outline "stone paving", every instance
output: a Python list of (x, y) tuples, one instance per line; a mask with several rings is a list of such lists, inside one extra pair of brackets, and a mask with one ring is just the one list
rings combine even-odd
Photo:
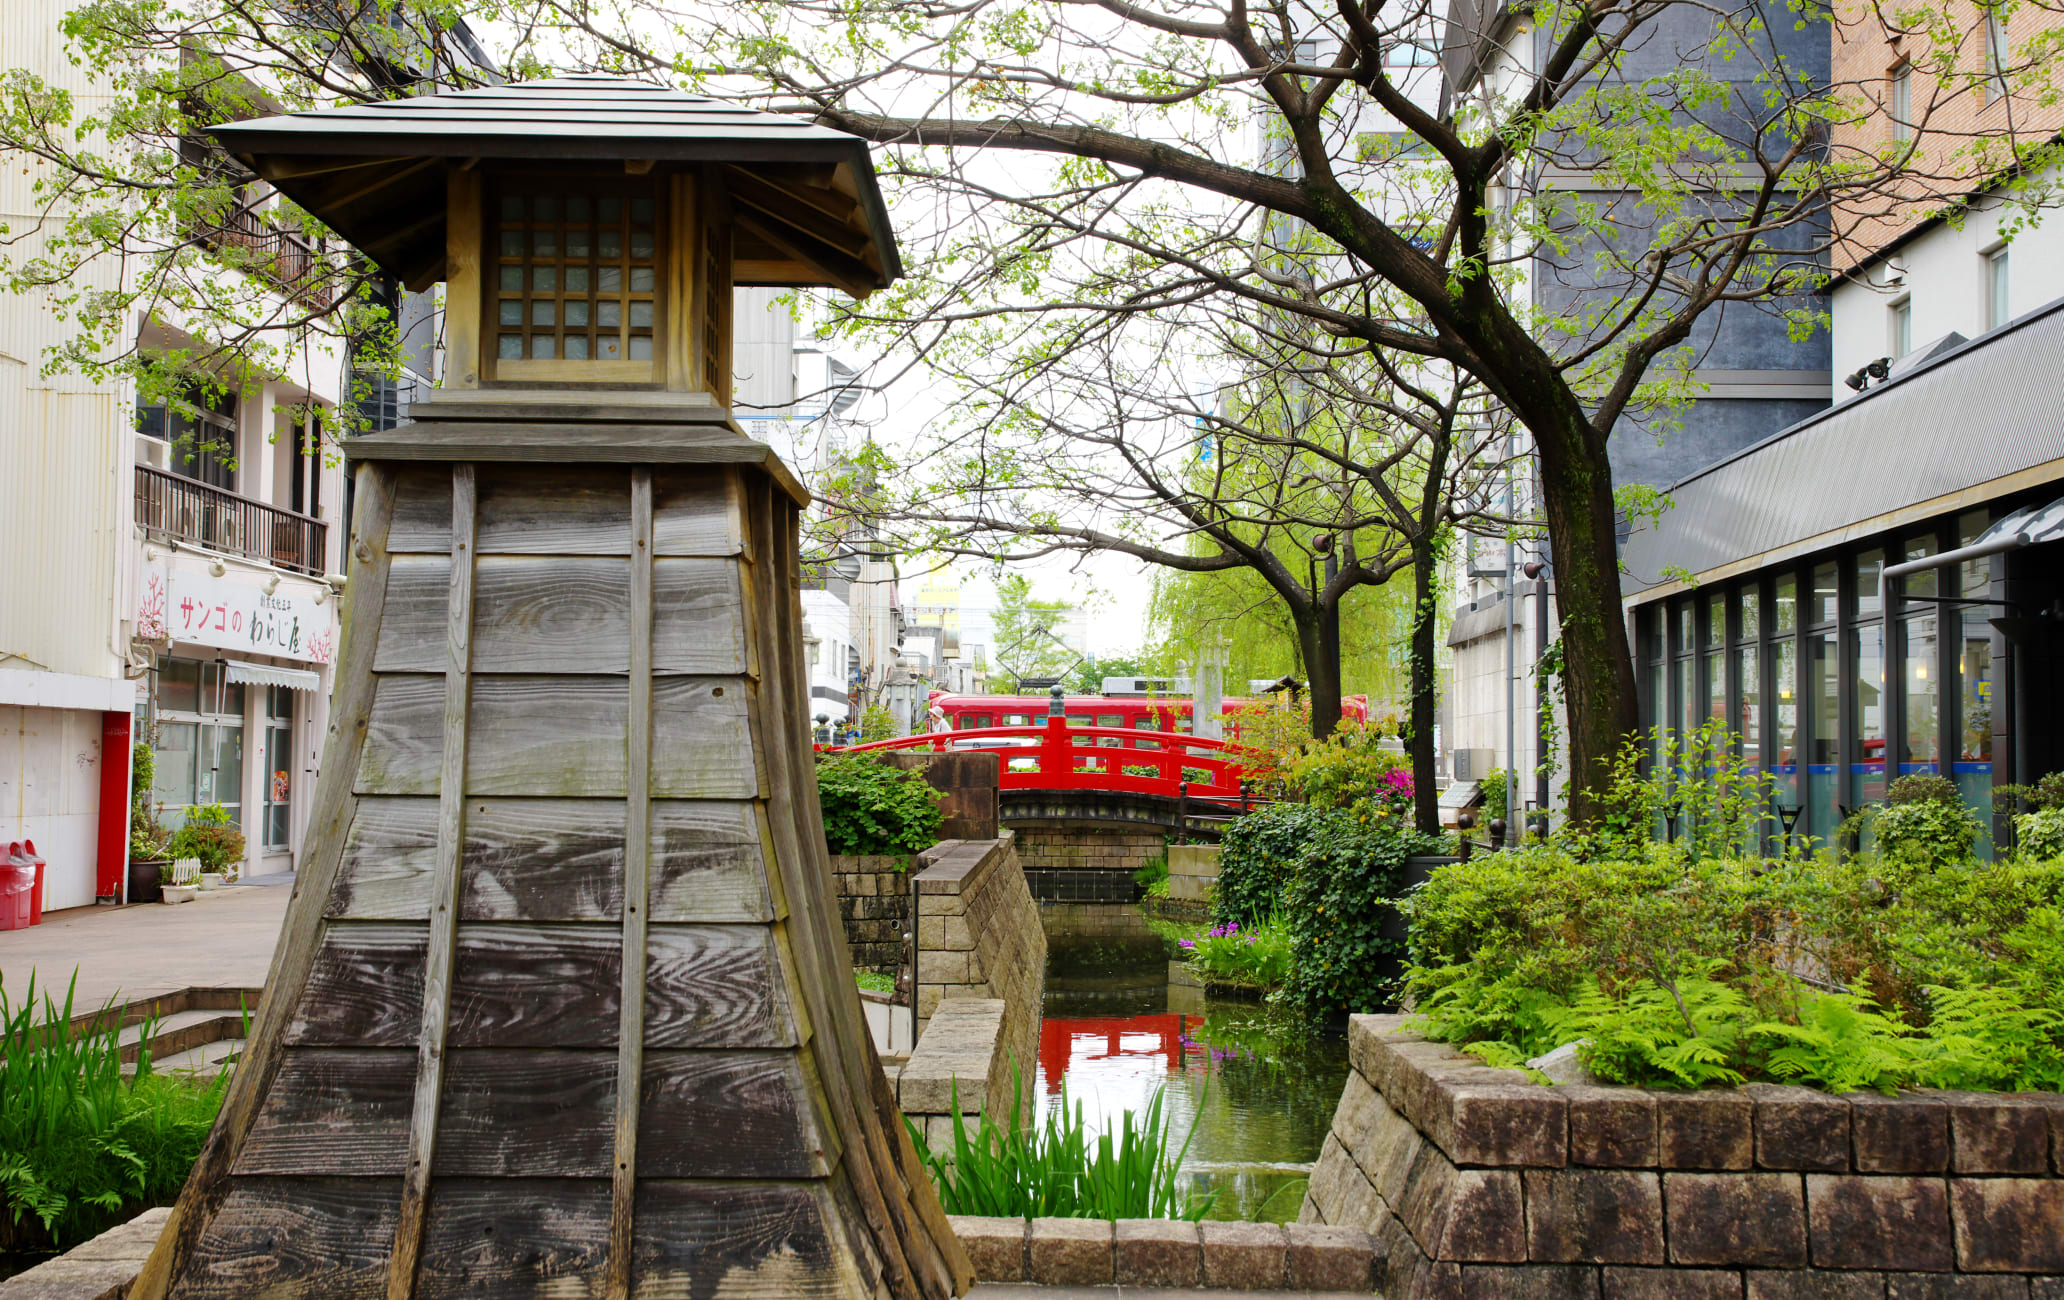
[(968, 1293), (967, 1300), (1286, 1300), (1294, 1296), (1298, 1300), (1373, 1300), (1369, 1292), (1334, 1292), (1236, 1291), (1126, 1286), (1085, 1287), (996, 1284), (980, 1284)]
[(78, 908), (48, 913), (40, 926), (0, 933), (0, 987), (19, 1000), (34, 970), (40, 997), (46, 987), (61, 1000), (75, 968), (79, 971), (75, 1010), (86, 1011), (117, 995), (125, 1002), (192, 987), (260, 987), (264, 985), (292, 889), (254, 884), (230, 887), (191, 903)]

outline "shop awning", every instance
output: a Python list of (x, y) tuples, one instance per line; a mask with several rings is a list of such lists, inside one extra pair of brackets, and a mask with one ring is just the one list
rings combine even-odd
[(257, 664), (234, 660), (225, 660), (229, 682), (282, 687), (294, 690), (320, 692), (320, 676), (316, 672)]
[(2042, 543), (2064, 539), (2064, 497), (2039, 508), (2027, 507), (2015, 511), (1995, 522), (1970, 544), (1963, 547), (1890, 566), (1883, 571), (1883, 578), (1890, 579)]

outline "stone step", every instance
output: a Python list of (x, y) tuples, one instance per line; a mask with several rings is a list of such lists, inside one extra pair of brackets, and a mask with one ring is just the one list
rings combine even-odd
[(155, 1062), (223, 1039), (243, 1037), (245, 1020), (240, 1012), (219, 1010), (192, 1010), (175, 1013), (125, 1027), (118, 1038), (124, 1065), (133, 1065), (146, 1042), (145, 1031), (149, 1029), (148, 1045)]
[[(153, 1057), (152, 1072), (160, 1074), (190, 1074), (200, 1077), (216, 1075), (240, 1056), (246, 1040), (239, 1036), (204, 1043), (188, 1050), (161, 1057)], [(133, 1066), (125, 1065), (124, 1074), (134, 1073)]]

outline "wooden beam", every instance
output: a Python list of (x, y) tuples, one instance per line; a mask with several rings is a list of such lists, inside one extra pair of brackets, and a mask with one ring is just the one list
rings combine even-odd
[(742, 175), (751, 178), (791, 199), (814, 207), (837, 222), (846, 223), (859, 209), (859, 205), (848, 196), (826, 186), (818, 186), (786, 174), (757, 169), (749, 172), (735, 164), (727, 169), (733, 180)]
[(605, 1293), (609, 1300), (628, 1300), (631, 1282), (636, 1192), (636, 1146), (643, 1084), (649, 887), (653, 614), (653, 476), (649, 466), (632, 470), (632, 510), (633, 552), (631, 558), (626, 824), (623, 846), (622, 949), (610, 1234)]
[(272, 182), (372, 168), (402, 166), (419, 160), (406, 157), (355, 157), (343, 159), (326, 157), (298, 160), (261, 155), (262, 165), (258, 173), (265, 179)]
[[(354, 175), (339, 178), (330, 184), (314, 186), (305, 191), (306, 201), (303, 206), (313, 209), (331, 211), (340, 206), (368, 197), (443, 161), (437, 158), (424, 158), (406, 162), (397, 160), (384, 170), (371, 175)], [(438, 211), (433, 220), (442, 221), (444, 213)], [(379, 242), (383, 245), (388, 241), (384, 239)]]
[(731, 187), (737, 200), (811, 238), (821, 242), (855, 260), (864, 262), (874, 246), (870, 238), (796, 196), (792, 191), (775, 186), (738, 168), (731, 168)]
[(447, 359), (446, 388), (476, 389), (480, 386), (482, 359), (483, 272), (482, 268), (483, 214), (482, 177), (478, 171), (455, 171), (448, 174), (446, 237), (447, 257), (445, 319)]
[(878, 275), (865, 265), (844, 257), (821, 245), (814, 249), (805, 246), (814, 242), (791, 236), (772, 222), (760, 217), (757, 209), (741, 205), (734, 212), (738, 224), (790, 257), (822, 275), (833, 285), (857, 300), (863, 300), (875, 289)]
[(649, 174), (653, 169), (656, 163), (655, 159), (647, 158), (643, 159), (624, 159), (625, 173), (640, 176)]
[(443, 211), (436, 211), (360, 247), (362, 252), (377, 256), (376, 250), (383, 250), (402, 245), (431, 228), (444, 226), (446, 215)]
[(668, 236), (665, 242), (664, 297), (665, 325), (663, 365), (665, 385), (670, 391), (683, 392), (701, 389), (694, 368), (695, 279), (700, 251), (696, 177), (682, 171), (669, 176), (667, 212)]
[(415, 1085), (400, 1205), (386, 1288), (388, 1300), (409, 1300), (413, 1295), (434, 1158), (445, 1060), (459, 904), (460, 865), (464, 850), (465, 784), (470, 693), (471, 645), (477, 501), (475, 466), (460, 462), (452, 467), (453, 501), (442, 741), (436, 862), (431, 882), (427, 953)]

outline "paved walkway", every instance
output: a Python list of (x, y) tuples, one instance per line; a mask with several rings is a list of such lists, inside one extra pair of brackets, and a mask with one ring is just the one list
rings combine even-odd
[(47, 913), (41, 926), (0, 933), (0, 984), (12, 1000), (21, 998), (34, 971), (40, 999), (45, 987), (61, 1000), (75, 968), (78, 972), (77, 1011), (92, 1009), (119, 993), (124, 1002), (194, 986), (261, 987), (265, 981), (292, 889), (252, 885), (226, 888), (221, 895), (178, 905), (147, 904), (119, 907), (87, 907)]

